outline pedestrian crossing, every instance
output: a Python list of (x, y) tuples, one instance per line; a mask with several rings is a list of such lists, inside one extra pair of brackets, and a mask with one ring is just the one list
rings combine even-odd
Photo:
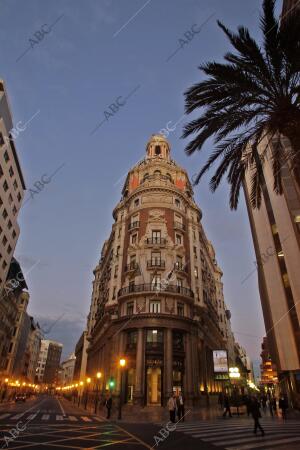
[(102, 417), (97, 416), (77, 415), (66, 415), (54, 413), (46, 413), (42, 411), (37, 412), (12, 414), (13, 413), (8, 413), (0, 414), (0, 422), (16, 422), (21, 421), (25, 423), (35, 421), (40, 421), (44, 423), (49, 422), (79, 422), (83, 423), (100, 422), (104, 422), (107, 420)]
[(176, 424), (176, 430), (184, 433), (196, 439), (206, 442), (215, 446), (224, 448), (228, 450), (276, 449), (277, 446), (292, 444), (299, 445), (300, 449), (300, 421), (292, 420), (284, 422), (280, 419), (262, 419), (261, 424), (265, 432), (263, 437), (258, 429), (256, 436), (253, 432), (253, 420), (245, 418), (233, 419), (225, 419), (210, 421), (179, 423)]

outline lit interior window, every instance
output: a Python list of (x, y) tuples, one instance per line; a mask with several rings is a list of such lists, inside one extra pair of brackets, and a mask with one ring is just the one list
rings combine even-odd
[(296, 223), (300, 223), (300, 215), (296, 215), (294, 218), (294, 220)]
[(284, 255), (283, 251), (281, 251), (277, 253), (278, 257), (283, 257)]

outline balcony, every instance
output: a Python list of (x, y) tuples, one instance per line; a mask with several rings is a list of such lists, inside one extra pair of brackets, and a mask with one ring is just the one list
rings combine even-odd
[(152, 259), (147, 261), (147, 268), (157, 268), (164, 269), (165, 267), (165, 261), (159, 258), (152, 258)]
[(174, 229), (178, 229), (182, 231), (186, 231), (184, 230), (186, 229), (184, 224), (178, 221), (174, 221)]
[(125, 266), (125, 272), (129, 272), (137, 270), (138, 268), (139, 267), (137, 262), (135, 261), (130, 262), (128, 265)]
[(174, 265), (174, 270), (177, 272), (182, 272), (186, 274), (188, 273), (187, 264), (183, 264), (180, 262), (176, 262)]
[(166, 240), (167, 239), (158, 237), (155, 237), (151, 238), (147, 238), (146, 241), (145, 241), (147, 245), (154, 246), (152, 245), (162, 246), (166, 245)]
[(118, 293), (118, 297), (120, 297), (132, 293), (156, 292), (165, 292), (178, 294), (189, 297), (193, 298), (194, 294), (192, 290), (181, 286), (173, 285), (150, 284), (140, 284), (138, 285), (131, 285), (120, 289)]
[(128, 224), (128, 229), (129, 231), (134, 229), (138, 229), (140, 225), (140, 222), (139, 221), (135, 221)]

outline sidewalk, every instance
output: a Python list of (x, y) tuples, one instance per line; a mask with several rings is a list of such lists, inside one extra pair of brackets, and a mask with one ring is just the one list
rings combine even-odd
[[(169, 421), (169, 413), (166, 407), (146, 407), (142, 408), (131, 405), (123, 405), (122, 410), (122, 420), (117, 422), (138, 423), (165, 423)], [(189, 422), (212, 420), (222, 417), (223, 411), (219, 405), (210, 405), (212, 406), (192, 407), (186, 407), (184, 421)], [(233, 417), (239, 417), (241, 420), (248, 419), (245, 406), (241, 406), (238, 412), (236, 407), (231, 407), (231, 410)], [(95, 405), (90, 403), (88, 404), (86, 410), (82, 405), (79, 407), (69, 400), (64, 399), (84, 412), (88, 412), (91, 414), (95, 414)], [(295, 410), (288, 410), (288, 419), (300, 419), (300, 412)], [(97, 409), (97, 416), (106, 417), (107, 412), (105, 406), (99, 405)], [(117, 421), (118, 413), (118, 406), (114, 404), (111, 413), (111, 421)], [(262, 417), (271, 417), (268, 409), (265, 413), (262, 410)], [(281, 418), (280, 410), (278, 410), (278, 415), (273, 417)]]

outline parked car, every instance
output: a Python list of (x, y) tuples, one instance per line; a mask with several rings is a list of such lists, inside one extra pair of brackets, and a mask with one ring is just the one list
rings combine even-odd
[(26, 400), (26, 394), (17, 394), (15, 397), (15, 401), (16, 403), (19, 402), (25, 402)]

